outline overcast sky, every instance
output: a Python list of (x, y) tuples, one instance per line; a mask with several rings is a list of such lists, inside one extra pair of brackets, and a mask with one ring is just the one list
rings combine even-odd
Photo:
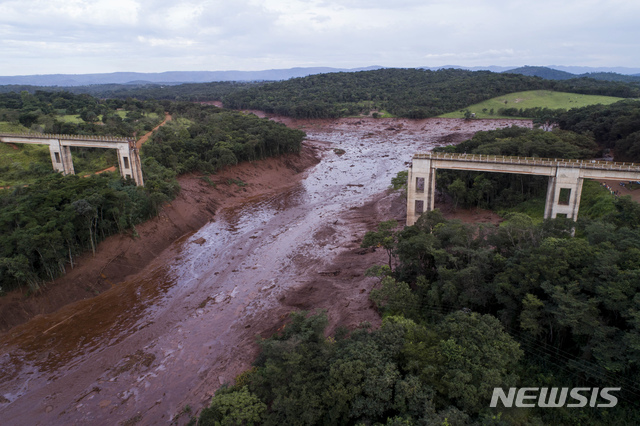
[(125, 71), (152, 72), (181, 71), (252, 70), (316, 66), (353, 68), (374, 65), (393, 67), (439, 66), (444, 65), (479, 66), (562, 65), (640, 67), (640, 0), (263, 0), (221, 0), (199, 1), (163, 0), (0, 0), (0, 75), (73, 74)]

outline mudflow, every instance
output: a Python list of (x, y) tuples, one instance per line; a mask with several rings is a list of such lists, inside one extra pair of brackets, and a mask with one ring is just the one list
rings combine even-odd
[[(380, 221), (392, 218), (404, 223), (405, 201), (400, 194), (387, 191), (392, 177), (406, 166), (415, 152), (466, 139), (476, 132), (516, 124), (531, 126), (529, 121), (432, 119), (422, 120), (353, 118), (334, 120), (295, 120), (280, 118), (286, 124), (308, 132), (302, 155), (316, 154), (321, 161), (292, 177), (290, 166), (285, 185), (268, 184), (269, 176), (279, 172), (268, 163), (252, 178), (246, 187), (231, 183), (233, 202), (222, 202), (214, 215), (205, 199), (207, 183), (195, 179), (201, 208), (211, 220), (196, 231), (180, 237), (161, 252), (152, 254), (153, 260), (97, 296), (72, 303), (50, 314), (40, 315), (2, 334), (0, 354), (0, 418), (3, 425), (146, 424), (186, 423), (189, 415), (183, 410), (187, 405), (195, 411), (203, 407), (222, 383), (229, 382), (250, 365), (257, 353), (256, 339), (269, 336), (285, 323), (287, 314), (296, 309), (327, 309), (332, 331), (338, 324), (353, 328), (365, 320), (376, 326), (380, 322), (368, 299), (368, 292), (378, 280), (364, 276), (364, 271), (370, 264), (386, 262), (385, 253), (358, 248), (364, 233)], [(183, 181), (185, 191), (195, 190)], [(233, 169), (224, 173), (234, 177)]]

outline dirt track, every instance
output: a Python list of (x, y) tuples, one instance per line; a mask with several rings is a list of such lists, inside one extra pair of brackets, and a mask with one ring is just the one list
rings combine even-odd
[[(386, 194), (391, 177), (404, 168), (414, 152), (431, 149), (435, 145), (463, 140), (476, 131), (510, 125), (508, 120), (456, 120), (352, 119), (305, 121), (282, 119), (287, 125), (302, 128), (310, 136), (305, 153), (320, 152), (323, 160), (296, 179), (296, 173), (314, 161), (286, 159), (227, 171), (227, 177), (237, 176), (250, 185), (242, 187), (219, 184), (215, 190), (198, 178), (183, 178), (184, 192), (159, 218), (137, 229), (149, 246), (113, 239), (99, 255), (108, 265), (88, 260), (87, 272), (77, 272), (77, 277), (68, 277), (71, 292), (84, 283), (117, 282), (117, 272), (127, 280), (93, 298), (71, 304), (50, 315), (39, 316), (3, 335), (0, 353), (0, 415), (9, 424), (115, 424), (139, 419), (142, 424), (166, 424), (177, 417), (186, 404), (198, 409), (209, 400), (215, 389), (249, 366), (257, 351), (255, 338), (273, 333), (292, 309), (328, 308), (332, 328), (339, 324), (353, 327), (363, 321), (379, 322), (366, 296), (376, 280), (362, 276), (367, 266), (384, 261), (384, 253), (359, 250), (362, 234), (380, 221), (392, 217), (404, 221), (404, 202), (398, 194)], [(166, 250), (154, 249), (176, 240)], [(333, 151), (334, 147), (346, 151), (342, 156)]]

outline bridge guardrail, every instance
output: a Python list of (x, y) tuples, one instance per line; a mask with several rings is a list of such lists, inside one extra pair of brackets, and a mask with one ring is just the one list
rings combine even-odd
[(553, 159), (548, 158), (507, 156), (472, 154), (442, 153), (418, 153), (414, 155), (413, 159), (425, 159), (448, 160), (505, 164), (513, 164), (539, 166), (548, 166), (553, 167), (558, 166), (574, 168), (583, 168), (605, 170), (610, 170), (631, 171), (640, 172), (640, 164), (632, 163), (623, 163), (598, 160)]
[(130, 138), (107, 136), (79, 135), (48, 134), (40, 133), (24, 132), (26, 133), (0, 133), (0, 137), (22, 137), (40, 139), (59, 139), (74, 140), (87, 141), (110, 142), (121, 142), (121, 143), (133, 141), (134, 139)]

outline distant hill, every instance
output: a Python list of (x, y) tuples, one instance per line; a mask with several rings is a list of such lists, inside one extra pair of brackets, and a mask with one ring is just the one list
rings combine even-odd
[(610, 72), (600, 72), (598, 73), (588, 73), (579, 75), (579, 77), (583, 77), (592, 78), (598, 80), (612, 81), (627, 82), (636, 83), (640, 83), (640, 74), (636, 75), (626, 75)]
[[(354, 72), (375, 70), (386, 68), (381, 66), (370, 66), (360, 68), (302, 67), (286, 69), (277, 69), (257, 71), (174, 71), (155, 73), (121, 72), (92, 74), (56, 74), (12, 76), (0, 76), (0, 85), (14, 85), (72, 87), (109, 84), (148, 85), (173, 85), (189, 83), (227, 82), (231, 81), (244, 82), (279, 81), (320, 74), (343, 72)], [(552, 80), (564, 80), (572, 78), (587, 77), (601, 80), (631, 82), (640, 81), (636, 79), (640, 74), (640, 68), (607, 67), (591, 68), (587, 67), (535, 66), (514, 67), (506, 66), (485, 66), (467, 67), (455, 65), (445, 65), (436, 67), (416, 67), (419, 69), (435, 71), (443, 69), (458, 69), (472, 71), (489, 71), (497, 73), (506, 72), (539, 77)]]
[(546, 67), (534, 66), (525, 66), (519, 68), (511, 69), (503, 72), (516, 74), (520, 74), (530, 76), (534, 76), (552, 80), (566, 80), (576, 78), (576, 75), (571, 73), (550, 68)]
[[(544, 66), (532, 66), (526, 65), (521, 67), (511, 66), (485, 66), (467, 67), (455, 65), (447, 65), (438, 67), (420, 67), (418, 68), (432, 70), (447, 69), (451, 68), (456, 69), (462, 69), (472, 71), (486, 70), (499, 73), (503, 72), (516, 73), (526, 75), (531, 75), (525, 72), (531, 73), (537, 70), (544, 73), (551, 72), (547, 70), (564, 72), (570, 74), (572, 78), (578, 78), (589, 74), (610, 73), (619, 74), (627, 76), (631, 75), (636, 76), (640, 76), (640, 68), (610, 67), (593, 67), (561, 66), (552, 65)], [(537, 74), (530, 74), (537, 76)], [(559, 76), (565, 74), (558, 74)]]
[(566, 80), (578, 78), (591, 78), (596, 80), (632, 83), (640, 83), (640, 74), (634, 75), (622, 74), (614, 72), (607, 72), (603, 71), (597, 72), (592, 72), (580, 74), (573, 74), (569, 72), (555, 69), (550, 67), (528, 66), (508, 70), (503, 72), (539, 77), (550, 80)]
[(594, 67), (572, 66), (546, 65), (546, 67), (558, 70), (567, 72), (578, 75), (590, 73), (598, 73), (602, 72), (607, 73), (614, 73), (626, 75), (630, 75), (640, 73), (640, 68), (618, 67)]
[(156, 73), (119, 72), (113, 73), (91, 74), (60, 74), (17, 76), (0, 76), (0, 85), (64, 86), (69, 87), (102, 84), (166, 84), (199, 83), (217, 81), (276, 81), (318, 74), (340, 72), (353, 72), (380, 69), (380, 65), (362, 68), (346, 69), (323, 67), (315, 67), (265, 70), (261, 71), (177, 71)]
[(444, 69), (457, 69), (471, 71), (489, 71), (497, 73), (503, 72), (515, 68), (512, 66), (485, 66), (467, 67), (456, 65), (442, 65), (444, 66), (433, 67), (429, 67), (425, 66), (417, 68), (427, 70), (436, 71)]

